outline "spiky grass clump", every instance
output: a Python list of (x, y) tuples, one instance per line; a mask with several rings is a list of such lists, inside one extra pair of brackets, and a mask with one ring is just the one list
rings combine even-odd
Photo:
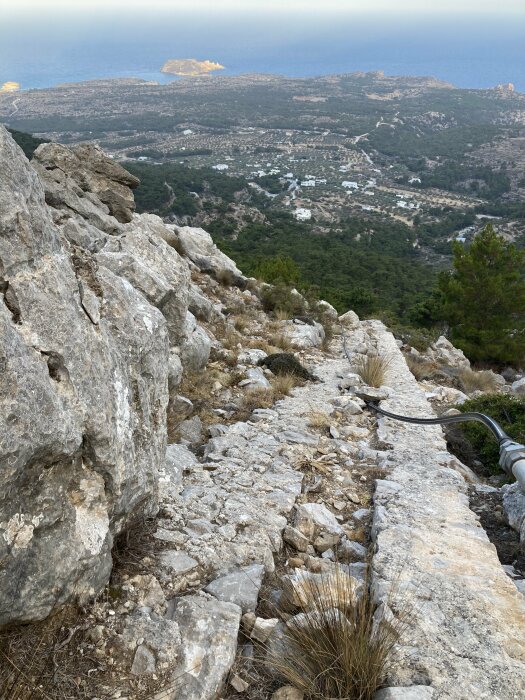
[(268, 337), (268, 341), (271, 346), (278, 348), (284, 352), (288, 352), (293, 349), (294, 345), (291, 339), (286, 335), (282, 333), (276, 332), (278, 333), (273, 333)]
[(283, 321), (288, 320), (290, 319), (292, 315), (286, 310), (280, 309), (276, 309), (273, 314), (276, 320), (279, 321)]
[(464, 369), (459, 372), (458, 377), (465, 392), (470, 393), (475, 391), (492, 392), (490, 393), (496, 392), (498, 388), (498, 384), (494, 375), (492, 372), (486, 370), (477, 372), (470, 369)]
[(358, 355), (354, 361), (354, 370), (362, 379), (366, 385), (378, 388), (384, 384), (388, 373), (388, 370), (392, 362), (391, 356), (381, 355), (374, 356), (366, 355)]
[(303, 605), (304, 612), (288, 620), (285, 644), (278, 655), (269, 651), (268, 658), (272, 668), (289, 683), (301, 691), (311, 700), (372, 700), (375, 693), (384, 683), (390, 666), (395, 645), (407, 624), (403, 616), (386, 618), (376, 606), (368, 582), (362, 588), (337, 565), (331, 575), (309, 576), (307, 605)]
[(302, 381), (296, 374), (280, 374), (272, 379), (272, 386), (276, 398), (280, 398), (284, 396), (289, 396), (292, 390), (296, 387), (302, 385)]
[(328, 413), (321, 411), (311, 411), (308, 415), (308, 426), (312, 428), (323, 430), (327, 429), (331, 426), (332, 422)]
[(426, 360), (423, 358), (410, 354), (404, 356), (409, 369), (418, 382), (432, 374), (438, 367), (436, 363)]
[(250, 324), (251, 319), (245, 314), (241, 314), (236, 316), (234, 320), (234, 326), (235, 330), (239, 333), (244, 333)]
[(257, 408), (269, 408), (273, 405), (275, 398), (275, 393), (273, 388), (260, 388), (256, 389), (252, 389), (247, 391), (242, 400), (242, 409), (250, 413)]
[(229, 287), (233, 285), (235, 280), (235, 274), (230, 270), (226, 269), (218, 270), (215, 276), (217, 280), (221, 285), (225, 287)]

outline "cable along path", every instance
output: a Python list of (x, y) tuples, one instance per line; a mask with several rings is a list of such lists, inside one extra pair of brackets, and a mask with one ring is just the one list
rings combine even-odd
[[(417, 700), (470, 699), (512, 700), (525, 697), (525, 600), (502, 569), (495, 550), (468, 504), (467, 487), (459, 461), (448, 453), (441, 428), (413, 426), (384, 418), (375, 419), (362, 411), (358, 400), (346, 391), (350, 369), (340, 339), (335, 340), (336, 360), (312, 349), (307, 360), (323, 382), (306, 384), (269, 409), (255, 411), (250, 421), (227, 426), (206, 445), (202, 464), (194, 458), (185, 470), (179, 494), (174, 495), (171, 487), (166, 490), (159, 533), (169, 548), (162, 554), (163, 584), (185, 597), (172, 600), (170, 617), (180, 625), (183, 652), (178, 669), (177, 700), (207, 700), (219, 692), (233, 663), (241, 614), (254, 609), (264, 572), (271, 572), (281, 549), (284, 527), (294, 519), (294, 507), (303, 500), (301, 463), (326, 464), (323, 489), (307, 498), (329, 509), (343, 529), (356, 526), (355, 514), (366, 521), (371, 510), (359, 503), (359, 489), (367, 475), (376, 485), (373, 501), (372, 541), (373, 586), (384, 611), (391, 602), (392, 590), (396, 607), (410, 611), (410, 626), (397, 646), (387, 685), (396, 687), (392, 698), (413, 697)], [(377, 321), (359, 322), (346, 332), (348, 356), (370, 350), (392, 357), (387, 380), (389, 397), (380, 403), (386, 410), (432, 417), (432, 409), (405, 362), (393, 336)], [(352, 403), (358, 408), (345, 412), (345, 420), (328, 436), (308, 425), (311, 412), (331, 413)], [(204, 591), (202, 581), (214, 580)], [(325, 568), (330, 562), (320, 558)]]

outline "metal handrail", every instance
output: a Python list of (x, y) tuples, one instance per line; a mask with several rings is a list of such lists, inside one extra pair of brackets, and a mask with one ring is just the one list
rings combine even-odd
[(507, 434), (493, 418), (484, 414), (473, 412), (462, 414), (432, 418), (421, 418), (399, 415), (380, 408), (374, 403), (366, 401), (366, 406), (383, 416), (396, 420), (413, 424), (426, 425), (444, 425), (472, 421), (480, 422), (487, 427), (498, 441), (500, 454), (499, 464), (503, 471), (515, 477), (521, 490), (525, 493), (525, 446), (513, 440)]
[(438, 417), (436, 418), (418, 418), (398, 415), (387, 411), (370, 402), (365, 402), (368, 407), (385, 416), (408, 423), (428, 425), (445, 424), (450, 424), (469, 421), (474, 421), (483, 423), (494, 435), (499, 442), (511, 439), (494, 419), (484, 414), (476, 412), (471, 412), (462, 414)]

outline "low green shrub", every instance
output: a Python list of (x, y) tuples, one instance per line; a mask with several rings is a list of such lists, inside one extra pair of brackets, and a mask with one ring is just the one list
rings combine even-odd
[(275, 285), (263, 289), (261, 295), (261, 301), (263, 308), (267, 313), (276, 312), (283, 312), (289, 317), (304, 315), (306, 311), (305, 303), (304, 299), (301, 295), (293, 293), (292, 288), (284, 285)]

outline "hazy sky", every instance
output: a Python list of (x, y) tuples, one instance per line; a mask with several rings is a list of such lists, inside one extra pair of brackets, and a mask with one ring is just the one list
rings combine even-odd
[(18, 0), (14, 2), (9, 1), (1, 4), (4, 12), (13, 13), (29, 10), (36, 14), (53, 10), (78, 11), (117, 10), (129, 11), (130, 9), (145, 10), (161, 9), (172, 10), (192, 10), (199, 9), (218, 12), (233, 10), (270, 12), (299, 10), (303, 12), (308, 11), (351, 11), (369, 14), (376, 12), (413, 12), (418, 14), (427, 13), (472, 13), (477, 16), (481, 12), (501, 15), (515, 13), (519, 13), (525, 16), (525, 0), (500, 0), (496, 3), (492, 0), (414, 0), (224, 0), (193, 0), (189, 3), (185, 0)]

